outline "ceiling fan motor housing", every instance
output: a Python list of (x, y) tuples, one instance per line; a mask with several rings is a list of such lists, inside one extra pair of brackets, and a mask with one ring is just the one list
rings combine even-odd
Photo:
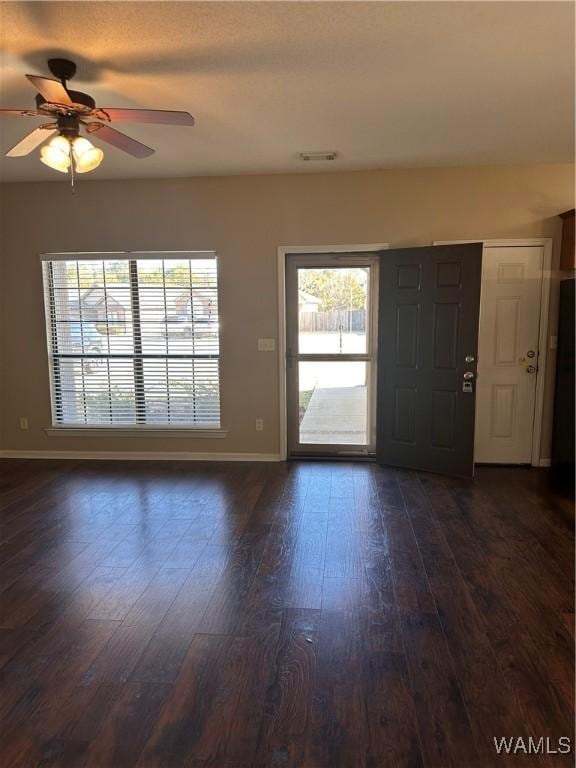
[(77, 116), (73, 115), (68, 116), (64, 115), (59, 115), (57, 119), (58, 130), (61, 136), (62, 135), (69, 139), (72, 139), (79, 135), (79, 120)]

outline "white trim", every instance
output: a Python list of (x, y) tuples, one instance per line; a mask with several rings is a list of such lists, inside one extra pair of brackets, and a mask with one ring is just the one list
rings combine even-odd
[(542, 434), (545, 389), (549, 342), (549, 315), (552, 278), (552, 239), (548, 239), (543, 242), (543, 256), (539, 332), (538, 364), (537, 369), (533, 436), (532, 443), (532, 466), (547, 466), (542, 464), (543, 458), (541, 452), (542, 448), (541, 444)]
[(286, 256), (297, 254), (319, 254), (317, 255), (375, 252), (388, 249), (390, 244), (384, 243), (371, 243), (373, 244), (294, 246), (280, 246), (277, 250), (278, 310), (278, 350), (279, 372), (279, 420), (280, 460), (287, 460), (287, 420), (286, 365), (286, 312), (285, 289), (285, 276)]
[(169, 427), (171, 426), (161, 427), (147, 426), (143, 425), (139, 427), (105, 426), (64, 426), (45, 427), (44, 432), (50, 437), (136, 437), (140, 438), (144, 437), (195, 438), (227, 438), (228, 430), (217, 428)]
[(539, 331), (539, 346), (538, 369), (536, 379), (535, 405), (531, 457), (531, 466), (551, 466), (543, 463), (550, 460), (541, 458), (541, 442), (546, 374), (549, 339), (549, 314), (552, 274), (552, 252), (553, 242), (551, 238), (499, 239), (487, 239), (480, 238), (471, 240), (433, 241), (433, 245), (445, 245), (478, 242), (482, 242), (485, 247), (520, 247), (543, 246), (543, 255), (540, 312)]
[(145, 460), (166, 461), (168, 460), (213, 461), (277, 462), (281, 460), (279, 454), (239, 453), (225, 453), (173, 452), (135, 452), (81, 451), (19, 450), (2, 450), (0, 454), (0, 458), (43, 459), (121, 460)]

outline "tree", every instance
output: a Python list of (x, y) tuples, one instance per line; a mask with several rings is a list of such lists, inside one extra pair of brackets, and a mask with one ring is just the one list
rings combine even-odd
[(299, 288), (321, 300), (320, 311), (330, 310), (364, 309), (366, 304), (366, 271), (360, 268), (348, 269), (300, 269), (299, 274)]

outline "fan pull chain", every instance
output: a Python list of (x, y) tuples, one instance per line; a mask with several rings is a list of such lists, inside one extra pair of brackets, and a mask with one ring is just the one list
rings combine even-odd
[(75, 174), (74, 176), (75, 165), (74, 156), (71, 149), (70, 155), (71, 153), (71, 162), (70, 166), (71, 176), (71, 194), (75, 194), (76, 189), (75, 188)]

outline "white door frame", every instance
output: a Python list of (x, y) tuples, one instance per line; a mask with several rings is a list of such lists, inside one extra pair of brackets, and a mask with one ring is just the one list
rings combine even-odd
[(328, 254), (376, 252), (390, 248), (388, 243), (373, 243), (371, 244), (295, 246), (278, 246), (277, 272), (278, 286), (278, 351), (279, 373), (279, 454), (281, 462), (286, 460), (288, 449), (287, 426), (286, 359), (286, 299), (285, 292), (286, 286), (285, 273), (287, 256), (299, 254), (318, 254), (319, 256)]
[(536, 376), (535, 406), (531, 456), (531, 465), (535, 467), (544, 466), (549, 466), (550, 461), (549, 457), (541, 457), (541, 442), (544, 401), (544, 395), (547, 364), (549, 315), (552, 269), (552, 250), (553, 242), (551, 238), (499, 239), (490, 239), (479, 238), (462, 240), (443, 240), (433, 241), (433, 245), (444, 245), (465, 243), (482, 242), (485, 247), (516, 247), (543, 246), (543, 256), (539, 330), (539, 349), (538, 368)]

